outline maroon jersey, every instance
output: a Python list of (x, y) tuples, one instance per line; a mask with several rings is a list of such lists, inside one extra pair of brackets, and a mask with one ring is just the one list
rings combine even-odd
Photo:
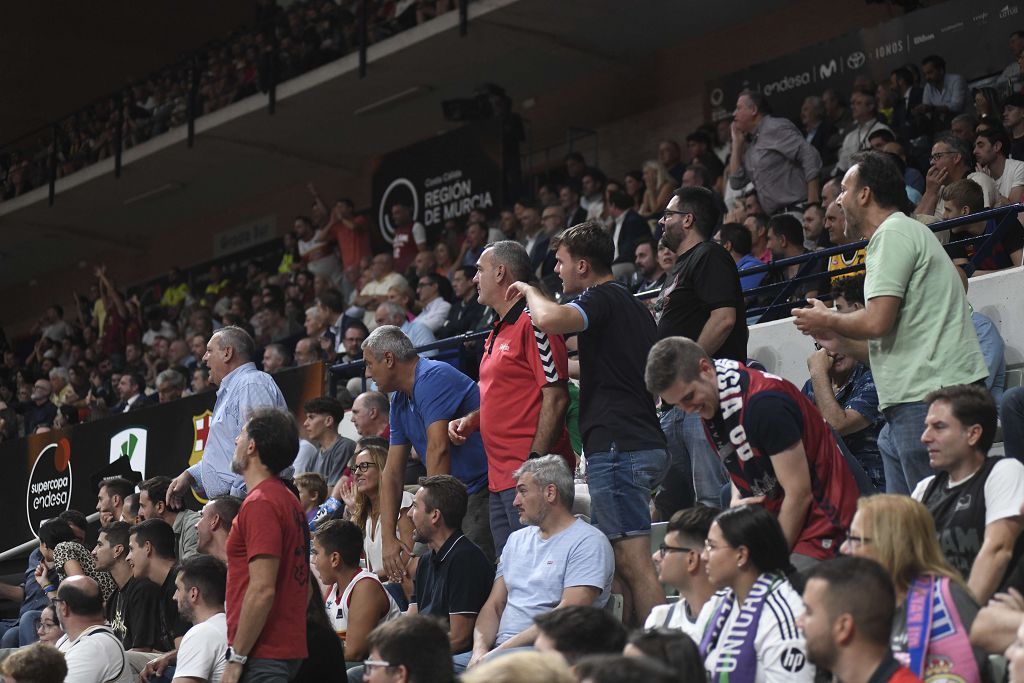
[(801, 441), (808, 461), (812, 499), (804, 526), (792, 551), (822, 560), (837, 555), (854, 515), (859, 490), (828, 425), (814, 404), (791, 383), (779, 377), (752, 369), (733, 360), (715, 360), (721, 404), (714, 418), (704, 422), (707, 437), (718, 453), (742, 497), (765, 496), (764, 507), (777, 516), (786, 495), (776, 476), (770, 457)]

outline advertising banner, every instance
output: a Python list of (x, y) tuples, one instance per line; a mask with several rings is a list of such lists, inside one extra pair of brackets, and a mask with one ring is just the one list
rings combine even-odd
[(854, 79), (862, 74), (877, 82), (887, 80), (892, 70), (908, 63), (919, 64), (924, 57), (935, 53), (945, 59), (948, 72), (972, 78), (1000, 72), (1014, 59), (1008, 46), (1010, 32), (1024, 28), (1020, 3), (992, 0), (974, 0), (970, 2), (955, 0), (925, 9), (918, 10), (876, 26), (842, 36), (739, 71), (707, 83), (707, 103), (713, 118), (733, 111), (738, 93), (745, 88), (759, 91), (768, 96), (776, 115), (796, 117), (804, 98), (810, 95), (820, 95), (825, 89), (834, 88), (848, 96)]
[(412, 207), (413, 220), (423, 224), (431, 238), (439, 234), (445, 222), (450, 219), (463, 221), (472, 209), (480, 209), (490, 216), (497, 212), (501, 185), (500, 132), (496, 121), (485, 121), (465, 126), (385, 155), (380, 159), (372, 179), (373, 206), (381, 237), (389, 244), (393, 242), (394, 230), (390, 215), (391, 207), (399, 202)]
[[(216, 394), (208, 392), (52, 432), (32, 435), (22, 439), (0, 443), (0, 458), (5, 464), (4, 477), (0, 478), (0, 500), (5, 501), (5, 523), (0, 526), (0, 550), (5, 550), (32, 539), (43, 522), (68, 509), (75, 509), (89, 515), (96, 507), (96, 475), (121, 459), (126, 459), (130, 468), (144, 478), (160, 475), (175, 476), (202, 458)], [(290, 410), (301, 419), (302, 403), (322, 394), (323, 365), (318, 363), (275, 373), (274, 378), (282, 391)], [(189, 504), (197, 509), (201, 502), (195, 497)]]

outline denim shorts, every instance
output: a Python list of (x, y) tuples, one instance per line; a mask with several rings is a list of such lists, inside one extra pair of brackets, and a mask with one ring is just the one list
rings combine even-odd
[(670, 457), (666, 449), (620, 451), (613, 442), (610, 451), (587, 454), (587, 478), (591, 499), (591, 520), (610, 540), (649, 534), (651, 525), (650, 505), (653, 491), (661, 484), (670, 466)]

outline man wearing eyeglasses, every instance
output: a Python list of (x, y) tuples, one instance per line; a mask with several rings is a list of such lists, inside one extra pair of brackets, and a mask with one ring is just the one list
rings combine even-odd
[(451, 683), (454, 679), (452, 661), (448, 653), (448, 638), (439, 622), (435, 619), (422, 615), (409, 615), (378, 626), (369, 635), (370, 658), (363, 662), (364, 680), (370, 683)]
[[(678, 189), (668, 204), (660, 223), (664, 231), (663, 241), (677, 254), (676, 264), (668, 274), (655, 306), (659, 340), (676, 335), (696, 341), (711, 357), (746, 362), (748, 333), (743, 295), (736, 263), (727, 250), (711, 239), (719, 218), (719, 213), (710, 190), (698, 186)], [(683, 480), (675, 487), (670, 473), (665, 492), (658, 495), (663, 499), (674, 489), (680, 488), (674, 509), (687, 507), (690, 489), (699, 503), (717, 505), (728, 479), (725, 471), (706, 440), (698, 417), (686, 415), (675, 406), (660, 419), (668, 440), (674, 471)]]
[(416, 290), (417, 302), (422, 310), (415, 320), (436, 334), (444, 324), (452, 305), (442, 297), (441, 284), (441, 276), (436, 273), (432, 272), (418, 276)]
[(702, 559), (702, 553), (709, 529), (719, 509), (697, 504), (693, 508), (678, 511), (668, 523), (665, 538), (652, 557), (659, 568), (659, 581), (678, 590), (680, 598), (676, 603), (655, 606), (644, 625), (644, 629), (652, 629), (660, 626), (683, 631), (698, 643), (710, 618), (712, 610), (711, 598), (716, 591), (708, 579)]
[(993, 207), (998, 196), (998, 190), (995, 182), (990, 175), (980, 172), (970, 172), (974, 165), (974, 157), (972, 152), (963, 141), (951, 134), (945, 134), (936, 137), (930, 157), (930, 165), (926, 178), (926, 188), (922, 198), (915, 208), (915, 214), (935, 216), (940, 221), (944, 216), (944, 202), (941, 198), (942, 188), (956, 181), (966, 178), (974, 180), (981, 186), (985, 197), (985, 207)]

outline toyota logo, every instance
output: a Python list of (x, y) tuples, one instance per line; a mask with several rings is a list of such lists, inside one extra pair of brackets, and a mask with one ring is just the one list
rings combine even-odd
[(849, 69), (859, 69), (866, 63), (866, 57), (864, 53), (860, 51), (856, 52), (852, 53), (847, 57), (846, 63)]
[(391, 221), (390, 212), (392, 206), (397, 203), (403, 203), (411, 207), (411, 216), (413, 221), (417, 221), (418, 213), (418, 194), (415, 186), (409, 179), (400, 177), (392, 181), (382, 195), (379, 206), (378, 224), (380, 228), (381, 234), (388, 243), (393, 243), (395, 228)]

